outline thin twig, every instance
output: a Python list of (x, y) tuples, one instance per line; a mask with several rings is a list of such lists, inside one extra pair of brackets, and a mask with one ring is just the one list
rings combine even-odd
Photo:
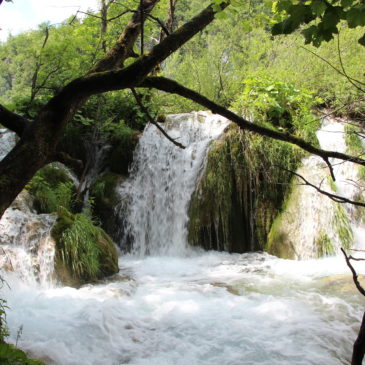
[(342, 71), (342, 73), (352, 85), (360, 91), (364, 93), (365, 91), (365, 89), (363, 89), (357, 85), (354, 81), (363, 85), (365, 84), (361, 82), (350, 77), (347, 73), (344, 67), (343, 60), (342, 62), (342, 57), (340, 47), (340, 36), (338, 33), (337, 38), (337, 44), (338, 56), (340, 64)]
[[(347, 76), (340, 71), (342, 70), (340, 70), (327, 60), (314, 52), (306, 48), (306, 47), (301, 46), (299, 47), (305, 50), (315, 56), (322, 60), (322, 61), (326, 63), (338, 73), (343, 76), (345, 77)], [(356, 79), (349, 77), (352, 81), (362, 84), (365, 84), (360, 81)], [(364, 89), (363, 92), (365, 92)], [(360, 90), (362, 90), (361, 88)]]
[(157, 123), (151, 115), (148, 110), (144, 105), (141, 99), (141, 96), (136, 92), (134, 88), (130, 88), (135, 98), (137, 103), (142, 111), (146, 116), (150, 123), (156, 126), (167, 139), (177, 146), (182, 149), (185, 149), (186, 147), (168, 135), (164, 129)]
[(353, 280), (356, 287), (361, 294), (365, 296), (365, 291), (358, 280), (358, 276), (355, 270), (350, 261), (350, 257), (348, 257), (346, 253), (342, 247), (341, 250), (344, 255), (347, 265), (350, 269), (352, 273), (353, 277)]
[(303, 185), (307, 185), (311, 187), (312, 187), (320, 193), (327, 196), (332, 200), (338, 203), (344, 204), (347, 203), (357, 206), (365, 207), (365, 203), (351, 200), (345, 197), (334, 194), (331, 193), (326, 191), (311, 183), (301, 175), (291, 170), (285, 168), (279, 165), (275, 165), (278, 167), (288, 172), (289, 172), (303, 180), (305, 184)]

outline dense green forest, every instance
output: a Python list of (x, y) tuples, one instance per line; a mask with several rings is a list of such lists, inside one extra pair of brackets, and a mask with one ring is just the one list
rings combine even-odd
[[(68, 91), (84, 75), (90, 79), (94, 75), (126, 69), (133, 76), (139, 77), (138, 62), (148, 60), (157, 45), (169, 39), (179, 27), (188, 22), (205, 7), (209, 7), (210, 1), (190, 0), (161, 1), (157, 6), (146, 9), (132, 46), (113, 68), (104, 67), (101, 62), (108, 57), (123, 29), (128, 29), (131, 16), (138, 20), (137, 2), (132, 0), (120, 2), (102, 0), (100, 10), (72, 16), (60, 24), (40, 24), (38, 28), (9, 38), (0, 45), (0, 72), (1, 124), (9, 129), (6, 118), (13, 120), (12, 128), (25, 141), (21, 148), (30, 145), (27, 152), (43, 158), (30, 160), (35, 166), (25, 171), (19, 186), (34, 196), (36, 210), (40, 213), (56, 213), (58, 218), (52, 232), (60, 253), (55, 262), (61, 269), (63, 282), (77, 286), (117, 272), (117, 254), (109, 235), (114, 223), (107, 220), (116, 198), (111, 192), (122, 176), (126, 175), (138, 137), (148, 122), (155, 121), (163, 122), (166, 114), (187, 112), (204, 109), (204, 104), (168, 92), (152, 83), (142, 83), (146, 76), (172, 79), (250, 122), (282, 136), (284, 142), (288, 135), (318, 149), (315, 133), (319, 126), (318, 116), (323, 110), (334, 115), (351, 118), (355, 123), (348, 129), (348, 139), (353, 139), (352, 146), (359, 146), (358, 133), (363, 130), (365, 117), (364, 31), (365, 19), (363, 1), (308, 2), (302, 10), (300, 3), (254, 0), (247, 2), (234, 1), (224, 10), (228, 3), (213, 0), (213, 21), (192, 34), (179, 45), (151, 65), (135, 86), (132, 82), (118, 91), (119, 86), (104, 87), (90, 81), (96, 92), (82, 91), (75, 102), (68, 99)], [(295, 170), (305, 152), (293, 146), (254, 135), (252, 151), (244, 157), (261, 177), (264, 170), (268, 179), (290, 182), (291, 174), (271, 167), (273, 159), (280, 158), (288, 169)], [(93, 163), (90, 146), (102, 146), (107, 144), (112, 146), (107, 175), (97, 178), (88, 188), (75, 187), (69, 176), (55, 165), (56, 161), (64, 163), (82, 182)], [(7, 332), (3, 320), (7, 303), (0, 301), (0, 357), (12, 364), (11, 355), (20, 364), (36, 364), (4, 342)], [(279, 211), (286, 192), (285, 187), (271, 196), (261, 181), (262, 197), (272, 205), (268, 226)], [(5, 187), (23, 172), (20, 164), (9, 157), (9, 167), (4, 167), (0, 188), (3, 196)], [(212, 196), (224, 183), (226, 176), (224, 171), (213, 181), (206, 182)], [(42, 147), (48, 137), (57, 147), (57, 153), (49, 146)], [(260, 247), (264, 247), (267, 231), (259, 234)], [(238, 180), (244, 176), (238, 163), (234, 161)], [(348, 152), (361, 157), (361, 145)], [(34, 124), (36, 129), (18, 127), (24, 122)], [(232, 135), (229, 143), (234, 147), (238, 136)], [(2, 213), (7, 207), (7, 201), (1, 203)], [(225, 207), (224, 194), (223, 201), (214, 203)]]

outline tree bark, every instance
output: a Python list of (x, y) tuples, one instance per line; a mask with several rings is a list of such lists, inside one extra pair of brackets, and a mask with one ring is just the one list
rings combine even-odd
[(362, 365), (363, 357), (364, 359), (365, 349), (365, 311), (364, 313), (361, 325), (358, 336), (354, 344), (353, 348), (353, 352), (351, 365)]

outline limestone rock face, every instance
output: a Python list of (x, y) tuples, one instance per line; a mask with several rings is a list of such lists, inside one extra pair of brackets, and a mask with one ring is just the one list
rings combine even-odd
[[(288, 169), (295, 169), (300, 160), (300, 155), (291, 147), (280, 142), (265, 140), (258, 136), (253, 137), (231, 125), (220, 139), (213, 143), (208, 153), (205, 170), (199, 180), (190, 205), (189, 235), (188, 239), (190, 244), (210, 249), (239, 253), (259, 250), (265, 248), (270, 227), (281, 206), (286, 191), (291, 178), (290, 173), (276, 168), (275, 164), (285, 162)], [(275, 184), (279, 180), (282, 184)]]
[[(275, 255), (283, 258), (298, 259), (305, 259), (314, 258), (337, 253), (341, 246), (348, 248), (352, 242), (352, 233), (349, 221), (343, 206), (336, 203), (324, 195), (319, 193), (310, 186), (304, 186), (300, 178), (295, 178), (292, 184), (291, 191), (285, 203), (281, 213), (274, 222), (268, 238), (268, 252)], [(327, 167), (318, 157), (311, 156), (305, 159), (302, 166), (297, 170), (298, 174), (306, 177), (314, 184), (327, 191), (334, 193), (329, 184), (330, 178)]]

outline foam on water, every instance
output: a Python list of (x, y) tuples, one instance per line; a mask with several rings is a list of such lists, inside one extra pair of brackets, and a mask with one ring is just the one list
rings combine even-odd
[[(84, 287), (78, 290), (70, 288), (45, 289), (30, 287), (10, 278), (12, 290), (4, 290), (9, 304), (8, 321), (14, 342), (17, 328), (24, 326), (19, 346), (54, 364), (60, 365), (105, 364), (159, 365), (262, 364), (272, 365), (347, 364), (350, 358), (352, 343), (355, 338), (363, 308), (363, 300), (354, 288), (346, 266), (341, 258), (336, 258), (298, 262), (277, 259), (266, 254), (256, 253), (242, 255), (212, 252), (193, 254), (186, 258), (171, 257), (149, 257), (142, 259), (130, 256), (120, 259), (121, 274), (112, 281)], [(365, 273), (364, 265), (360, 263), (359, 272)]]

